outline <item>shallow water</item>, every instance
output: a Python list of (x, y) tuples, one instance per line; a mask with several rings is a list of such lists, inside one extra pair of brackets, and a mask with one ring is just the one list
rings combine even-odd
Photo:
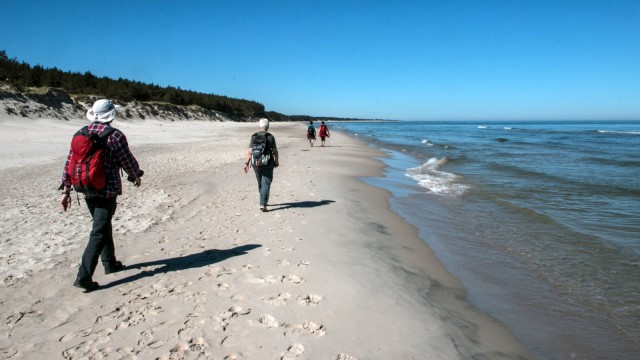
[(421, 236), (436, 252), (450, 271), (462, 280), (469, 291), (469, 301), (506, 323), (538, 357), (546, 359), (584, 358), (635, 359), (640, 347), (640, 122), (604, 122), (525, 122), (515, 123), (428, 122), (350, 123), (333, 125), (366, 140), (389, 153), (385, 178), (367, 180), (375, 185), (389, 189), (393, 195), (390, 202), (394, 210), (418, 228)]

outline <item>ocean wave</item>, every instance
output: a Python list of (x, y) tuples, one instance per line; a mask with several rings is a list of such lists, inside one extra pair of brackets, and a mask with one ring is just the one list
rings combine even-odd
[(429, 159), (429, 160), (420, 166), (407, 169), (405, 175), (413, 179), (421, 186), (436, 194), (452, 196), (460, 196), (467, 190), (467, 186), (455, 182), (459, 176), (439, 170), (442, 165), (446, 164), (448, 160), (447, 158), (438, 159), (434, 157)]
[(478, 127), (476, 128), (483, 129), (487, 129), (490, 127), (483, 125), (478, 125)]
[(423, 139), (421, 142), (421, 143), (427, 145), (425, 146), (430, 146), (428, 147), (434, 146), (434, 144), (428, 140), (427, 139)]
[(636, 131), (624, 131), (606, 130), (597, 130), (598, 133), (616, 134), (635, 135), (640, 135), (640, 132)]

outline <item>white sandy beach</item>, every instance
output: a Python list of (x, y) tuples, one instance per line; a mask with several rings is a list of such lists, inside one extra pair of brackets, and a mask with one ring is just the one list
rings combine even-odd
[(281, 166), (275, 170), (268, 213), (260, 212), (255, 175), (242, 172), (244, 156), (256, 124), (224, 122), (114, 121), (113, 125), (126, 133), (131, 149), (145, 172), (140, 189), (126, 182), (113, 223), (117, 257), (127, 266), (126, 271), (105, 275), (99, 263), (94, 278), (103, 288), (88, 294), (72, 286), (90, 228), (90, 217), (81, 197), (66, 214), (59, 205), (59, 179), (72, 134), (87, 122), (82, 120), (27, 119), (0, 115), (0, 245), (0, 359), (503, 359), (525, 359), (532, 358), (507, 328), (471, 307), (459, 282), (449, 275), (423, 241), (418, 238), (415, 229), (389, 210), (386, 192), (360, 182), (357, 177), (381, 175), (383, 165), (374, 157), (383, 155), (363, 143), (333, 130), (327, 147), (308, 147), (304, 124), (272, 123), (269, 130), (277, 138)]

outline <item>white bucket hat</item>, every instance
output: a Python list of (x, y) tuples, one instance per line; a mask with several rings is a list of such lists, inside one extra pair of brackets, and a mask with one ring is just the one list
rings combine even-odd
[(105, 99), (101, 99), (96, 101), (93, 105), (92, 109), (88, 110), (86, 117), (91, 121), (96, 121), (104, 123), (108, 123), (114, 120), (116, 113), (116, 108), (120, 107), (113, 104), (110, 100)]

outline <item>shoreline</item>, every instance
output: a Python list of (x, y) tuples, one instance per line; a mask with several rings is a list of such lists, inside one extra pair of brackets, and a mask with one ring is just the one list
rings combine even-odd
[[(114, 224), (117, 257), (128, 266), (122, 273), (104, 275), (99, 265), (94, 279), (106, 288), (86, 295), (71, 286), (90, 223), (84, 206), (76, 202), (67, 215), (59, 209), (53, 183), (64, 160), (64, 149), (55, 164), (44, 160), (24, 160), (32, 167), (0, 169), (0, 178), (12, 184), (1, 200), (3, 218), (1, 246), (12, 253), (2, 257), (3, 317), (13, 320), (2, 326), (0, 345), (4, 352), (25, 358), (55, 355), (75, 359), (90, 354), (121, 357), (209, 356), (233, 359), (272, 358), (337, 358), (344, 359), (431, 358), (466, 358), (476, 356), (506, 359), (532, 358), (508, 328), (470, 306), (460, 282), (449, 274), (413, 228), (390, 209), (387, 191), (362, 182), (361, 177), (382, 176), (383, 164), (374, 158), (384, 155), (361, 141), (336, 131), (325, 148), (310, 148), (304, 137), (304, 123), (272, 123), (270, 130), (277, 140), (282, 166), (276, 169), (269, 213), (259, 213), (255, 177), (240, 170), (245, 150), (256, 124), (208, 123), (117, 122), (113, 125), (125, 132), (133, 152), (146, 173), (140, 190), (125, 184)], [(48, 239), (40, 258), (30, 259), (28, 251), (14, 240), (26, 242)], [(13, 134), (13, 141), (22, 141), (18, 133), (28, 131), (27, 141), (44, 128), (40, 122)], [(34, 148), (65, 149), (67, 140), (53, 137), (52, 144), (33, 143)], [(70, 137), (80, 123), (70, 122), (53, 132)], [(26, 190), (9, 180), (17, 174), (26, 177), (34, 187)], [(10, 119), (0, 121), (3, 131)], [(43, 133), (41, 138), (52, 139), (51, 133)], [(11, 142), (3, 136), (2, 147)]]

